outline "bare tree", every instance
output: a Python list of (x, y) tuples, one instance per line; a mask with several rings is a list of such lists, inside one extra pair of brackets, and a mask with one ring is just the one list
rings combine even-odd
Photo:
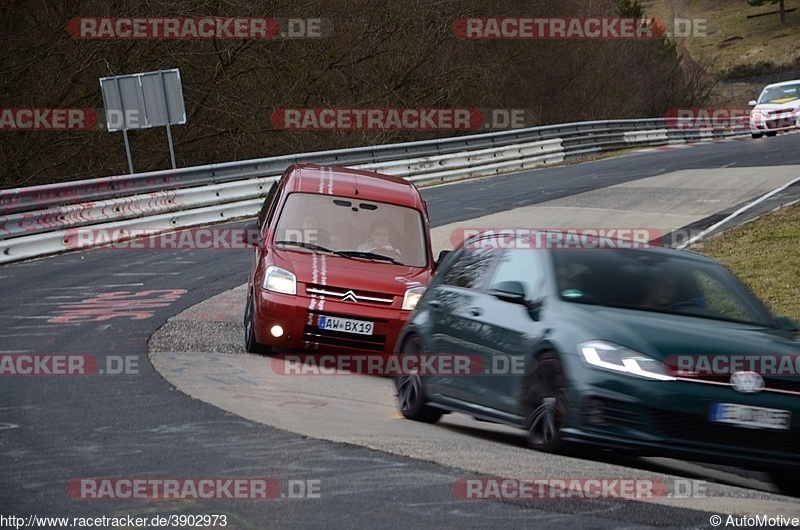
[[(470, 40), (456, 37), (453, 22), (464, 17), (539, 16), (618, 16), (619, 0), (434, 0), (303, 0), (173, 0), (46, 0), (7, 0), (0, 8), (2, 49), (0, 53), (0, 107), (91, 108), (104, 115), (98, 79), (102, 77), (171, 68), (180, 68), (188, 122), (172, 129), (177, 162), (180, 167), (310, 151), (361, 146), (465, 134), (470, 131), (358, 130), (279, 130), (269, 122), (278, 108), (511, 108), (532, 110), (543, 124), (589, 119), (652, 117), (702, 97), (702, 78), (687, 84), (680, 56), (658, 40)], [(121, 135), (107, 132), (102, 125), (90, 131), (2, 131), (0, 188), (127, 173), (127, 164)], [(180, 17), (260, 17), (323, 18), (331, 25), (330, 35), (320, 38), (241, 40), (99, 40), (73, 38), (65, 31), (69, 20), (82, 16), (139, 17), (166, 15)], [(131, 131), (131, 150), (137, 172), (171, 167), (164, 129)]]

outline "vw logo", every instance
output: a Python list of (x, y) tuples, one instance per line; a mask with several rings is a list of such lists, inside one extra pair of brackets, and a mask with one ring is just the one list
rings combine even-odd
[(764, 389), (765, 385), (763, 377), (758, 373), (750, 371), (740, 371), (732, 374), (730, 378), (730, 382), (735, 391), (742, 393), (757, 393)]
[(352, 290), (348, 290), (342, 297), (342, 301), (350, 301), (355, 303), (359, 302), (356, 296)]

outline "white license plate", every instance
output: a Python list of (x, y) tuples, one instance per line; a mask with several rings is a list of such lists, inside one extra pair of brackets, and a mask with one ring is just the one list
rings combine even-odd
[(791, 411), (750, 406), (738, 404), (714, 402), (711, 406), (709, 417), (711, 422), (725, 423), (749, 428), (766, 429), (786, 430), (790, 429), (791, 419)]
[(350, 319), (326, 316), (319, 316), (318, 327), (322, 329), (365, 335), (372, 335), (374, 324), (373, 322)]

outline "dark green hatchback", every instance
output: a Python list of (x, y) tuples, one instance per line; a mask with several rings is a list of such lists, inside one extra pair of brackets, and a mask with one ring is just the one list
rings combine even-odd
[(446, 412), (462, 412), (483, 420), (524, 428), (531, 447), (556, 452), (573, 443), (586, 443), (640, 455), (677, 457), (768, 471), (784, 493), (800, 494), (800, 347), (796, 322), (774, 316), (722, 265), (696, 253), (635, 245), (615, 245), (609, 249), (595, 244), (549, 245), (536, 234), (498, 241), (497, 232), (470, 238), (444, 260), (399, 338), (394, 353), (399, 356), (431, 357), (459, 355), (480, 363), (481, 369), (452, 373), (410, 372), (396, 379), (400, 408), (405, 418), (434, 423)]

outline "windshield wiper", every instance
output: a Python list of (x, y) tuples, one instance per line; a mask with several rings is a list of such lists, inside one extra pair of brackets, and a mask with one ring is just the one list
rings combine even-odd
[(371, 252), (355, 251), (338, 251), (330, 249), (314, 243), (305, 242), (299, 241), (284, 240), (275, 242), (276, 245), (280, 244), (282, 245), (295, 246), (321, 252), (325, 252), (347, 258), (360, 258), (377, 260), (390, 262), (394, 264), (402, 265), (404, 264), (391, 257)]
[(341, 251), (336, 254), (346, 257), (370, 259), (377, 260), (386, 261), (390, 262), (394, 264), (403, 265), (403, 263), (398, 261), (394, 258), (384, 255), (371, 252), (357, 251)]
[(311, 243), (307, 242), (286, 240), (275, 241), (276, 246), (278, 244), (291, 246), (295, 246), (312, 250), (334, 254), (338, 254), (338, 252), (332, 250), (322, 246), (315, 243)]

